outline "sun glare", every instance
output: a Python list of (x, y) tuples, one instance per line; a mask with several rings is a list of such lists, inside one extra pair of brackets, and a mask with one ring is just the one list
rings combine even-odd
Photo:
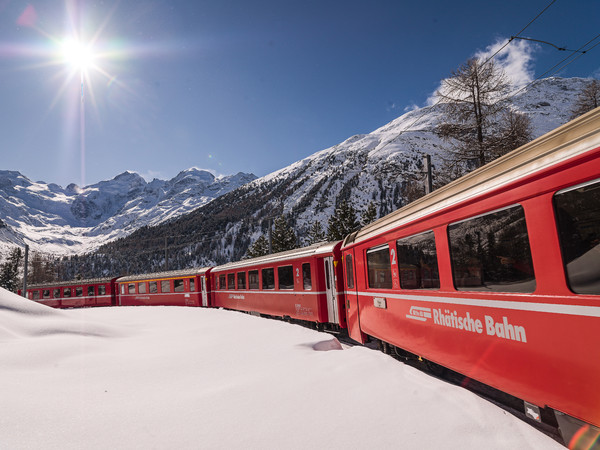
[(63, 42), (61, 50), (63, 61), (74, 70), (85, 72), (94, 65), (94, 55), (92, 49), (88, 46), (85, 45), (80, 42), (68, 39)]

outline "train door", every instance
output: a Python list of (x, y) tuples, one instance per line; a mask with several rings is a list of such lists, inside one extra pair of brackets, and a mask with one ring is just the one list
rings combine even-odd
[(202, 306), (205, 307), (209, 306), (208, 303), (208, 298), (207, 285), (206, 278), (205, 274), (200, 276), (201, 290)]
[(326, 291), (327, 301), (328, 319), (329, 323), (339, 324), (339, 316), (337, 304), (337, 294), (335, 284), (335, 276), (333, 262), (333, 257), (324, 257)]
[(358, 289), (356, 275), (356, 267), (352, 252), (348, 252), (343, 255), (343, 259), (345, 278), (344, 282), (346, 305), (346, 316), (349, 336), (354, 340), (362, 343), (366, 342), (366, 337), (362, 332), (360, 328), (360, 323), (358, 297)]

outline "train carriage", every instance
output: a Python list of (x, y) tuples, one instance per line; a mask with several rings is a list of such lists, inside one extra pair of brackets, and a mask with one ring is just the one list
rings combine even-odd
[(76, 280), (65, 282), (59, 282), (45, 283), (30, 285), (27, 289), (27, 298), (34, 301), (56, 308), (90, 307), (95, 306), (112, 306), (116, 304), (116, 292), (114, 284), (115, 278), (100, 278), (98, 279)]
[(210, 268), (191, 269), (121, 277), (116, 280), (118, 291), (118, 305), (123, 306), (158, 305), (181, 306), (211, 306), (211, 298)]
[(538, 419), (538, 409), (547, 406), (555, 411), (562, 432), (566, 435), (581, 431), (579, 420), (591, 424), (591, 433), (598, 433), (600, 419), (600, 108), (549, 133), (347, 237), (342, 248), (346, 277), (349, 335), (360, 342), (372, 337), (415, 354), (524, 400), (531, 417)]
[(340, 260), (340, 250), (341, 242), (315, 244), (307, 247), (226, 264), (213, 268), (212, 273), (215, 285), (214, 296), (214, 306), (237, 310), (324, 324), (328, 324), (333, 328), (346, 328), (345, 306), (342, 282), (343, 276)]

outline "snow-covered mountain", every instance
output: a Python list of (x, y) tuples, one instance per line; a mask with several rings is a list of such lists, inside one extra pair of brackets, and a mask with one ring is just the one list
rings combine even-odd
[(169, 181), (155, 179), (148, 184), (138, 173), (125, 172), (112, 179), (82, 188), (72, 184), (63, 189), (59, 185), (32, 181), (17, 171), (0, 171), (0, 241), (9, 244), (29, 244), (33, 249), (51, 253), (82, 253), (93, 249), (112, 239), (125, 236), (142, 226), (158, 224), (188, 212), (256, 178), (253, 174), (240, 173), (218, 178), (208, 171), (192, 168), (181, 172)]
[[(217, 180), (209, 173), (192, 169), (181, 173), (172, 180), (147, 183), (135, 173), (124, 173), (114, 179), (81, 189), (71, 185), (64, 190), (58, 186), (32, 182), (16, 172), (0, 172), (0, 217), (9, 228), (0, 230), (0, 240), (20, 239), (25, 235), (45, 252), (67, 251), (80, 253), (139, 229), (132, 237), (120, 242), (118, 248), (103, 248), (104, 255), (130, 251), (132, 256), (141, 243), (161, 236), (182, 235), (172, 256), (183, 265), (220, 263), (241, 258), (250, 243), (266, 232), (267, 219), (283, 213), (302, 239), (313, 221), (320, 221), (324, 229), (337, 203), (348, 199), (360, 215), (372, 200), (380, 217), (406, 204), (410, 180), (422, 178), (422, 158), (425, 153), (431, 155), (435, 168), (446, 145), (434, 132), (441, 120), (442, 104), (412, 110), (368, 134), (357, 135), (259, 179), (243, 174)], [(513, 100), (515, 108), (529, 116), (533, 127), (533, 137), (538, 137), (567, 122), (576, 99), (587, 81), (580, 78), (550, 78), (540, 80), (517, 94)], [(164, 248), (157, 248), (154, 256), (149, 255), (152, 249), (145, 250), (148, 267), (126, 267), (127, 272), (160, 268)], [(157, 224), (194, 209), (192, 213), (181, 216), (170, 225), (146, 230), (140, 226)], [(205, 204), (220, 194), (224, 195)]]
[[(340, 200), (348, 200), (361, 215), (372, 201), (380, 217), (406, 204), (411, 190), (416, 184), (409, 185), (409, 181), (422, 179), (423, 155), (431, 154), (434, 166), (440, 166), (440, 156), (446, 152), (446, 144), (434, 131), (441, 122), (443, 105), (435, 105), (411, 111), (368, 134), (353, 136), (341, 143), (313, 154), (289, 166), (255, 180), (177, 220), (173, 225), (185, 239), (179, 239), (171, 257), (182, 265), (207, 265), (241, 259), (249, 245), (267, 231), (269, 220), (283, 214), (299, 236), (301, 243), (313, 221), (320, 222), (323, 229), (327, 229), (328, 220)], [(534, 139), (568, 122), (575, 101), (587, 81), (579, 78), (548, 78), (537, 82), (517, 94), (513, 100), (515, 109), (528, 115), (531, 119)], [(114, 261), (118, 253), (129, 252), (129, 262), (143, 242), (158, 241), (173, 234), (171, 229), (160, 227), (150, 230), (140, 230), (114, 248), (110, 246), (101, 249), (104, 256)], [(145, 250), (146, 262), (138, 267), (127, 266), (126, 271), (149, 271), (161, 268), (163, 249), (158, 247), (154, 250)]]

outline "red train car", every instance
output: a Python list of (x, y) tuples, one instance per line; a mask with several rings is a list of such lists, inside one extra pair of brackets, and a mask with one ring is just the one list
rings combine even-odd
[(549, 407), (554, 412), (563, 435), (579, 437), (588, 430), (592, 437), (600, 430), (600, 238), (600, 108), (549, 133), (347, 237), (342, 248), (346, 277), (349, 335), (362, 343), (370, 336), (415, 354), (524, 400), (528, 414), (535, 418), (539, 407)]
[(116, 281), (118, 288), (118, 304), (122, 306), (153, 305), (194, 306), (211, 306), (211, 300), (210, 267), (209, 268), (191, 269), (149, 274), (120, 277)]
[(211, 273), (215, 283), (214, 298), (214, 306), (236, 310), (294, 319), (321, 324), (328, 324), (332, 328), (346, 328), (346, 316), (342, 281), (343, 275), (340, 260), (340, 242), (317, 244), (307, 247), (227, 264), (213, 268)]
[(114, 282), (116, 278), (103, 278), (99, 279), (76, 280), (65, 282), (49, 283), (30, 285), (27, 289), (27, 298), (51, 307), (60, 308), (86, 307), (99, 306), (112, 306), (116, 304), (116, 292)]

